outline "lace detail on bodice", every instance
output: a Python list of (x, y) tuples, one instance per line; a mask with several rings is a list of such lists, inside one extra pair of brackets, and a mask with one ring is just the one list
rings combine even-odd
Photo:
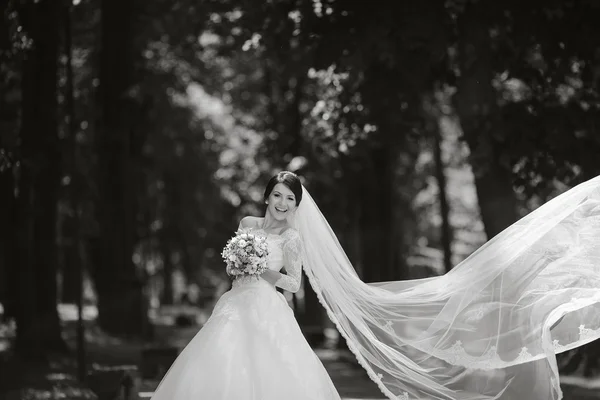
[[(276, 286), (288, 291), (295, 292), (299, 289), (301, 280), (302, 262), (302, 254), (303, 250), (301, 238), (298, 232), (293, 229), (288, 229), (280, 235), (267, 233), (262, 229), (253, 229), (255, 234), (266, 237), (269, 250), (269, 254), (267, 258), (267, 267), (271, 270), (279, 272), (285, 267), (285, 273), (281, 273), (280, 277), (275, 283)], [(233, 283), (233, 287), (237, 287), (245, 284), (256, 282), (258, 278), (245, 276), (237, 278)]]

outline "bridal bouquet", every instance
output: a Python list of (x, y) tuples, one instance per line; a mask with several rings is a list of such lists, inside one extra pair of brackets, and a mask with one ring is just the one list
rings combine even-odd
[(226, 271), (228, 275), (234, 278), (245, 275), (250, 276), (258, 276), (267, 270), (267, 264), (268, 246), (265, 238), (253, 234), (249, 231), (240, 230), (228, 241), (221, 254), (226, 264)]

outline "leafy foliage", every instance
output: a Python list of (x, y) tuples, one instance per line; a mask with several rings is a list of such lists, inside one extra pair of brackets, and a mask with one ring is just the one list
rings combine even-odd
[[(598, 94), (598, 5), (594, 0), (486, 3), (470, 0), (394, 3), (386, 6), (336, 0), (274, 0), (258, 4), (247, 0), (153, 0), (135, 3), (131, 25), (134, 80), (123, 94), (136, 104), (135, 129), (138, 134), (130, 144), (130, 161), (135, 164), (135, 202), (133, 258), (136, 276), (156, 294), (166, 276), (178, 272), (211, 294), (227, 283), (218, 254), (241, 216), (262, 212), (262, 187), (273, 172), (285, 168), (300, 172), (365, 279), (393, 279), (439, 273), (441, 256), (439, 193), (431, 136), (432, 124), (442, 132), (455, 264), (482, 243), (484, 230), (479, 214), (486, 205), (477, 178), (492, 162), (508, 173), (507, 196), (518, 199), (519, 213), (524, 213), (570, 185), (599, 173)], [(99, 94), (104, 87), (100, 75), (102, 11), (97, 2), (82, 0), (72, 2), (76, 169), (60, 161), (59, 226), (77, 214), (86, 246), (82, 263), (91, 271), (96, 256), (91, 249), (102, 225), (97, 214), (104, 193), (97, 174), (103, 160), (96, 143), (102, 138)], [(0, 33), (0, 172), (19, 178), (14, 168), (20, 159), (23, 57), (34, 43), (22, 26), (18, 0), (6, 3)], [(63, 157), (69, 158), (65, 56), (58, 56), (59, 135)], [(473, 41), (461, 33), (478, 28), (489, 47), (471, 58), (464, 56)], [(71, 192), (78, 192), (78, 208), (67, 201)], [(478, 19), (465, 18), (475, 7), (481, 7)], [(2, 193), (10, 193), (15, 183), (8, 178)], [(470, 75), (473, 64), (486, 78)], [(60, 229), (59, 243), (70, 238)]]

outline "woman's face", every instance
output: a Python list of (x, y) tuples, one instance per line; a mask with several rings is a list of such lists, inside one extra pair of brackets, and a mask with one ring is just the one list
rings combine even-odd
[(267, 211), (275, 220), (281, 221), (286, 220), (296, 208), (296, 198), (292, 191), (285, 185), (281, 183), (277, 183), (274, 187), (267, 200)]

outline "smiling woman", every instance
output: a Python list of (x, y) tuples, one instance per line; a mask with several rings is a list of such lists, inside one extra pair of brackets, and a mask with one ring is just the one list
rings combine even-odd
[[(293, 218), (302, 198), (303, 189), (298, 176), (289, 172), (281, 172), (269, 181), (264, 194), (266, 209), (264, 218), (246, 217), (240, 222), (240, 228), (264, 239), (269, 247), (266, 259), (267, 270), (260, 275), (260, 279), (246, 275), (235, 276), (231, 289), (219, 299), (209, 320), (176, 360), (154, 394), (153, 400), (160, 400), (201, 398), (219, 400), (275, 400), (284, 399), (295, 400), (316, 399), (339, 400), (339, 396), (326, 370), (305, 339), (286, 300), (276, 287), (292, 292), (299, 291), (304, 252), (300, 234), (293, 227)], [(252, 244), (244, 245), (246, 254), (253, 254)]]
[(295, 194), (282, 183), (278, 183), (273, 189), (269, 197), (269, 200), (266, 200), (267, 208), (267, 214), (278, 221), (284, 220), (287, 216), (287, 212), (294, 209), (296, 205)]
[(300, 180), (295, 174), (286, 171), (282, 171), (270, 179), (266, 186), (264, 193), (264, 202), (267, 205), (264, 218), (248, 216), (243, 218), (240, 223), (239, 228), (244, 229), (262, 229), (265, 233), (279, 235), (286, 231), (291, 225), (290, 222), (302, 198), (302, 186)]
[(282, 221), (286, 219), (288, 212), (293, 212), (299, 203), (296, 197), (301, 198), (301, 191), (298, 195), (284, 182), (280, 183), (277, 183), (273, 186), (268, 196), (265, 196), (265, 202), (267, 205), (267, 210), (265, 218), (270, 217), (278, 221)]
[(270, 179), (265, 189), (264, 197), (266, 204), (269, 204), (269, 199), (274, 192), (282, 194), (281, 189), (283, 189), (283, 192), (295, 202), (295, 206), (299, 205), (302, 198), (302, 186), (298, 177), (293, 173), (286, 171), (282, 171)]

